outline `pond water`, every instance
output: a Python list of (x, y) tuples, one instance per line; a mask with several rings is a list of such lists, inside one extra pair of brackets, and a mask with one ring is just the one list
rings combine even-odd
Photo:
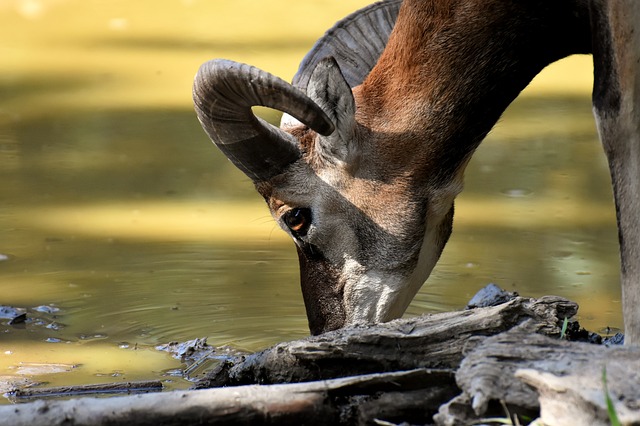
[[(7, 0), (0, 2), (0, 234), (0, 305), (29, 308), (29, 323), (17, 327), (0, 318), (0, 379), (25, 377), (54, 385), (162, 378), (169, 387), (186, 387), (189, 383), (171, 374), (182, 364), (153, 347), (162, 343), (208, 337), (209, 343), (251, 351), (308, 334), (293, 246), (276, 226), (249, 181), (228, 162), (207, 139), (196, 120), (190, 101), (191, 80), (200, 63), (217, 56), (251, 63), (289, 80), (308, 47), (336, 20), (368, 2), (315, 0), (302, 2), (236, 0), (210, 2), (191, 0), (164, 2), (112, 0)], [(555, 65), (538, 78), (512, 106), (475, 155), (466, 173), (466, 189), (457, 201), (453, 235), (436, 269), (407, 311), (407, 316), (457, 309), (489, 281), (526, 296), (559, 295), (579, 302), (581, 323), (593, 331), (621, 328), (617, 238), (608, 169), (596, 134), (590, 107), (591, 58), (578, 56)], [(277, 121), (277, 116), (265, 111), (267, 120)], [(314, 21), (300, 20), (298, 16), (315, 16)]]

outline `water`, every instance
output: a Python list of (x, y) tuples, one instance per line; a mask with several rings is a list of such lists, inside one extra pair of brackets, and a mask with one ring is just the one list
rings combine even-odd
[[(199, 64), (215, 56), (249, 62), (289, 79), (307, 48), (331, 23), (367, 1), (256, 2), (243, 0), (213, 2), (177, 1), (171, 3), (82, 0), (11, 0), (0, 3), (0, 199), (0, 304), (26, 308), (45, 306), (54, 312), (27, 311), (32, 321), (17, 327), (0, 318), (0, 379), (25, 377), (54, 385), (162, 378), (168, 387), (187, 387), (188, 382), (166, 374), (181, 363), (153, 348), (158, 344), (207, 336), (210, 343), (251, 351), (308, 334), (293, 246), (275, 225), (250, 183), (207, 140), (195, 119), (190, 100), (190, 82)], [(527, 296), (555, 294), (580, 302), (580, 321), (590, 329), (621, 328), (616, 231), (608, 172), (591, 117), (589, 95), (590, 59), (578, 58), (560, 64), (543, 76), (509, 110), (474, 157), (466, 172), (466, 189), (457, 201), (454, 234), (430, 279), (410, 307), (407, 315), (458, 309), (482, 286), (491, 281)], [(296, 16), (314, 16), (314, 21), (300, 20)]]

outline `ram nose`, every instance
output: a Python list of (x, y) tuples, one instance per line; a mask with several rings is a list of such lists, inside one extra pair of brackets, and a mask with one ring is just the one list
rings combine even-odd
[(344, 302), (344, 286), (337, 269), (321, 255), (311, 255), (307, 254), (297, 246), (300, 268), (301, 286), (311, 335), (317, 335), (329, 331), (341, 328), (346, 325), (346, 314)]

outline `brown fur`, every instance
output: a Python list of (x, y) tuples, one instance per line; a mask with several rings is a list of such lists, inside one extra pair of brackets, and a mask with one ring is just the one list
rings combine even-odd
[[(509, 104), (537, 73), (549, 63), (573, 53), (588, 53), (591, 47), (588, 9), (582, 0), (404, 0), (386, 49), (366, 80), (353, 90), (356, 107), (356, 126), (353, 140), (346, 141), (349, 154), (347, 163), (328, 161), (326, 153), (318, 151), (319, 136), (304, 126), (285, 129), (299, 140), (304, 157), (271, 181), (256, 184), (258, 191), (265, 197), (276, 220), (293, 207), (313, 207), (318, 229), (307, 241), (298, 241), (302, 286), (312, 332), (317, 333), (340, 327), (360, 317), (388, 320), (402, 313), (408, 301), (404, 295), (397, 300), (398, 308), (390, 306), (387, 313), (359, 315), (357, 311), (371, 309), (376, 300), (361, 301), (369, 290), (357, 275), (367, 273), (410, 281), (423, 256), (437, 259), (450, 233), (454, 199), (462, 187), (464, 168), (473, 152)], [(421, 248), (428, 234), (433, 241), (432, 254), (425, 254)]]
[[(223, 60), (207, 61), (198, 73), (194, 87), (196, 110), (205, 130), (228, 157), (253, 180), (280, 226), (293, 237), (299, 253), (302, 289), (313, 334), (359, 322), (386, 321), (401, 315), (436, 263), (452, 229), (454, 199), (462, 189), (464, 170), (472, 154), (509, 104), (545, 65), (572, 54), (594, 52), (594, 100), (597, 125), (610, 166), (617, 212), (622, 264), (623, 311), (630, 343), (640, 343), (640, 58), (640, 8), (638, 0), (404, 0), (384, 51), (364, 82), (352, 90), (348, 81), (359, 82), (377, 56), (399, 2), (382, 3), (357, 13), (339, 26), (346, 38), (334, 37), (330, 31), (303, 62), (306, 95), (271, 74), (246, 65)], [(354, 61), (344, 58), (319, 58), (319, 52), (331, 51), (340, 57), (356, 22), (367, 27), (363, 34), (380, 34), (373, 49)], [(249, 113), (251, 104), (281, 109), (310, 127), (286, 119), (281, 130), (267, 127)], [(371, 20), (368, 12), (394, 12)], [(304, 232), (292, 225), (301, 217), (304, 221)]]
[(625, 344), (640, 345), (640, 255), (640, 56), (640, 9), (637, 1), (622, 0), (616, 1), (593, 0), (591, 4), (594, 54), (594, 110), (599, 133), (609, 162), (616, 208), (620, 245), (623, 312), (625, 327)]

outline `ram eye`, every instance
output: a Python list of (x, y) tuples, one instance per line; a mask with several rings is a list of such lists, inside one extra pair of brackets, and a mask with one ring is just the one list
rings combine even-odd
[(286, 212), (284, 216), (284, 222), (286, 225), (296, 237), (303, 237), (306, 235), (309, 228), (311, 224), (311, 213), (310, 209), (304, 208), (294, 208)]

